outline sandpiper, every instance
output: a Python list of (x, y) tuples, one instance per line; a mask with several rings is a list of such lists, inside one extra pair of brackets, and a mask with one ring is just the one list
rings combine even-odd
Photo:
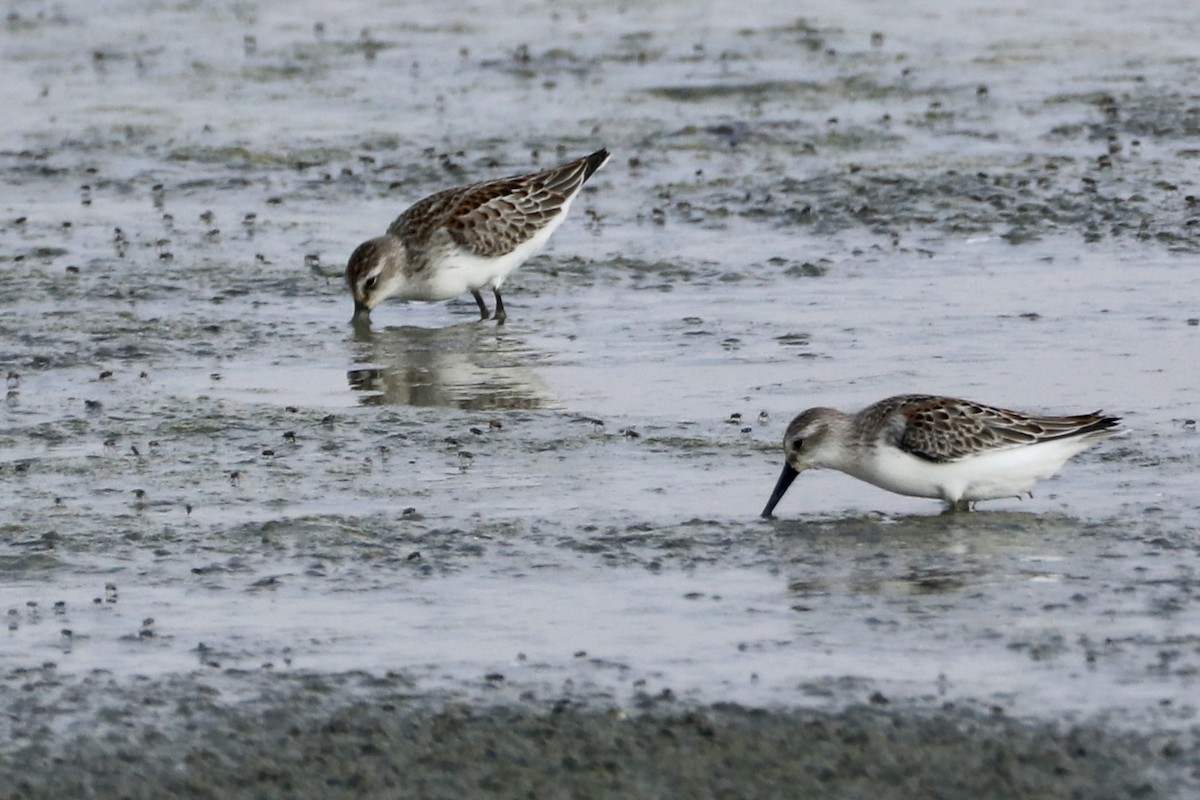
[(1121, 418), (1094, 413), (1069, 416), (1044, 416), (1019, 413), (966, 400), (930, 395), (902, 395), (884, 399), (852, 415), (830, 408), (812, 408), (800, 414), (788, 426), (783, 441), (785, 464), (762, 515), (767, 519), (798, 474), (805, 469), (832, 468), (895, 493), (945, 500), (949, 509), (968, 510), (974, 501), (1030, 494), (1035, 483), (1054, 474), (1071, 457), (1106, 438), (1127, 432), (1117, 427)]
[(500, 324), (507, 318), (500, 291), (506, 277), (541, 248), (562, 221), (586, 180), (608, 160), (610, 153), (603, 148), (587, 156), (547, 170), (447, 189), (418, 201), (393, 221), (384, 235), (362, 243), (350, 257), (345, 274), (355, 303), (355, 321), (363, 319), (385, 298), (396, 295), (409, 300), (438, 301), (471, 292), (484, 320), (490, 312), (479, 290), (490, 286), (496, 301), (493, 318)]

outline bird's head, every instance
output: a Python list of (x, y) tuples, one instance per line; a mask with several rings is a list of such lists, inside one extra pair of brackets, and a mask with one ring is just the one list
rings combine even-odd
[(384, 236), (366, 241), (357, 247), (349, 259), (346, 270), (346, 277), (355, 305), (355, 319), (367, 316), (373, 308), (385, 299), (400, 290), (404, 281), (404, 269), (406, 265), (406, 255), (402, 244), (393, 236)]
[(769, 500), (761, 515), (764, 518), (770, 518), (774, 509), (800, 472), (822, 466), (822, 457), (830, 427), (830, 422), (837, 413), (829, 409), (816, 408), (806, 411), (795, 418), (786, 429), (783, 439), (785, 463)]

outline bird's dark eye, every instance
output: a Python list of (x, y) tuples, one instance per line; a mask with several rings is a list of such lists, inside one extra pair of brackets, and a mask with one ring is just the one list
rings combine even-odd
[(802, 449), (803, 439), (798, 437), (792, 440), (791, 445), (794, 450), (798, 450)]
[(363, 290), (369, 291), (374, 289), (378, 282), (378, 275), (372, 276), (365, 280), (363, 284)]

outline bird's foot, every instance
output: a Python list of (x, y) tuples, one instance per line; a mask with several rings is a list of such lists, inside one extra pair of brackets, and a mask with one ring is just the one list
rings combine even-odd
[(494, 297), (496, 302), (495, 311), (492, 318), (500, 325), (504, 324), (507, 317), (500, 292), (493, 288)]
[(953, 514), (969, 512), (973, 510), (973, 503), (965, 499), (961, 499), (954, 501), (948, 501), (943, 514)]
[(471, 293), (479, 308), (481, 321), (486, 321), (489, 317), (489, 310), (484, 301), (482, 296), (478, 290), (472, 290)]

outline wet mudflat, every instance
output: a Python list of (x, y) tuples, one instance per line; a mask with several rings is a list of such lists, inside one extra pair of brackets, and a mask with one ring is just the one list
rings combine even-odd
[[(115, 796), (656, 796), (1188, 797), (1200, 783), (1195, 695), (1200, 667), (1197, 414), (1200, 232), (1196, 22), (1186, 4), (1095, 8), (898, 4), (843, 4), (802, 19), (774, 4), (529, 5), (501, 16), (413, 7), (256, 2), (217, 11), (191, 4), (18, 4), (3, 23), (6, 117), (0, 124), (0, 366), (9, 377), (0, 420), (0, 607), (6, 612), (0, 666), (0, 796)], [(779, 438), (790, 416), (813, 404), (852, 408), (904, 391), (942, 392), (1028, 410), (1117, 412), (1133, 431), (1077, 458), (1029, 499), (985, 503), (976, 514), (942, 516), (933, 502), (893, 496), (837, 474), (803, 474), (770, 523), (756, 519), (780, 466)], [(548, 249), (509, 279), (507, 325), (476, 324), (474, 302), (384, 305), (356, 332), (340, 272), (350, 251), (415, 199), (452, 183), (525, 171), (605, 146), (616, 156), (590, 183)]]

